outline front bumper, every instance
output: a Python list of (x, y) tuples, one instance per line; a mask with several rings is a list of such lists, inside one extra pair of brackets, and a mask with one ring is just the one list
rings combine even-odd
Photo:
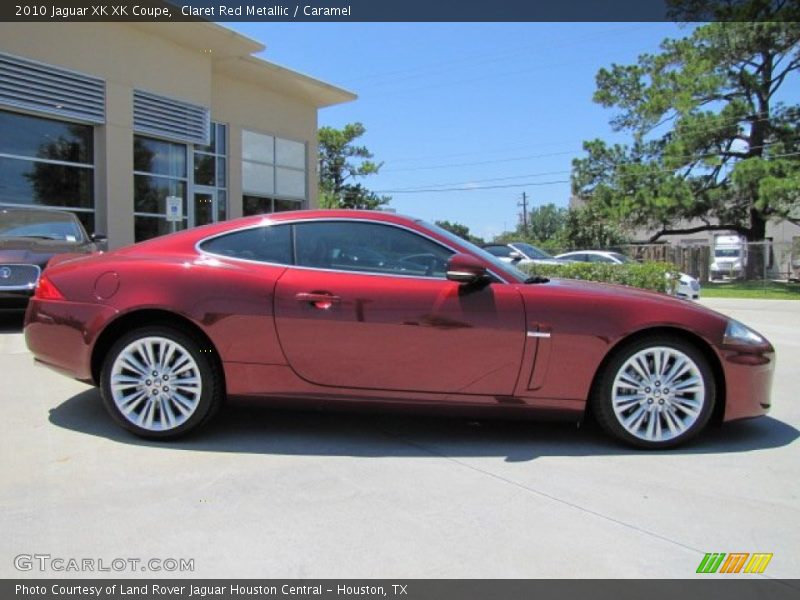
[(767, 414), (771, 406), (771, 391), (775, 365), (775, 351), (771, 348), (760, 352), (744, 351), (732, 349), (723, 349), (721, 353), (722, 365), (725, 373), (726, 395), (726, 402), (723, 420), (728, 421), (761, 416)]
[(60, 301), (50, 301), (33, 298), (29, 302), (25, 317), (24, 332), (27, 345), (36, 361), (78, 380), (92, 382), (91, 357), (95, 341), (104, 324), (113, 318), (117, 311), (105, 305)]
[(712, 265), (710, 268), (710, 275), (712, 279), (717, 278), (729, 277), (734, 278), (739, 278), (742, 274), (742, 268), (724, 265)]

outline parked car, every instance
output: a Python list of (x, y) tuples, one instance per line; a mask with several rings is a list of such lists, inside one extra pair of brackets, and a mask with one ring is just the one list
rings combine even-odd
[[(207, 423), (227, 398), (316, 407), (407, 408), (520, 418), (546, 414), (578, 421), (591, 409), (607, 432), (630, 444), (647, 448), (671, 447), (694, 437), (713, 418), (726, 421), (766, 414), (769, 408), (775, 350), (765, 338), (736, 321), (698, 305), (653, 292), (597, 283), (529, 277), (509, 264), (441, 228), (410, 218), (377, 211), (298, 211), (238, 219), (183, 231), (106, 253), (62, 260), (46, 268), (26, 312), (24, 334), (35, 360), (79, 380), (99, 386), (103, 402), (113, 418), (130, 431), (145, 438), (175, 438)], [(357, 244), (392, 260), (367, 268), (336, 258)]]
[[(588, 262), (618, 264), (623, 264), (637, 262), (625, 255), (617, 252), (607, 251), (586, 250), (584, 251), (576, 251), (559, 254), (557, 258), (580, 262)], [(674, 293), (677, 297), (694, 300), (699, 299), (701, 287), (697, 279), (685, 273), (679, 273), (679, 281)], [(668, 285), (666, 289), (671, 290), (671, 286)]]
[(54, 255), (65, 253), (87, 254), (97, 250), (95, 243), (86, 233), (81, 223), (73, 213), (51, 210), (0, 207), (0, 308), (9, 309), (24, 309), (33, 294), (41, 272)]
[(483, 246), (483, 249), (505, 262), (513, 264), (517, 266), (539, 264), (567, 264), (570, 260), (560, 260), (552, 256), (546, 252), (530, 244), (522, 242), (512, 242), (507, 244), (501, 243), (487, 244)]

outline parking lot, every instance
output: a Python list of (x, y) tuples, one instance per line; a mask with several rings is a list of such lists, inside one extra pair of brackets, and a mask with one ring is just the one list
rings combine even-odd
[(771, 416), (711, 429), (696, 442), (680, 450), (656, 453), (634, 451), (618, 445), (590, 424), (580, 429), (571, 424), (492, 422), (385, 415), (328, 414), (233, 407), (200, 434), (173, 444), (144, 442), (119, 429), (105, 413), (96, 390), (34, 365), (24, 345), (19, 315), (0, 315), (0, 455), (0, 577), (96, 576), (104, 573), (20, 572), (13, 566), (16, 555), (37, 553), (66, 558), (194, 559), (194, 572), (165, 575), (203, 577), (348, 577), (367, 578), (692, 577), (705, 552), (774, 552), (764, 576), (787, 579), (800, 576), (800, 455), (797, 440), (800, 423), (800, 301), (716, 300), (702, 302), (759, 330), (777, 346), (778, 358)]

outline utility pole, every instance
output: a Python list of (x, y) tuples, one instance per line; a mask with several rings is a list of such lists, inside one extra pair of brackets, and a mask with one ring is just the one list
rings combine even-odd
[(518, 206), (521, 206), (523, 211), (522, 215), (523, 217), (523, 231), (526, 238), (528, 235), (528, 218), (527, 201), (527, 197), (526, 192), (522, 192), (522, 199), (521, 203), (518, 203)]

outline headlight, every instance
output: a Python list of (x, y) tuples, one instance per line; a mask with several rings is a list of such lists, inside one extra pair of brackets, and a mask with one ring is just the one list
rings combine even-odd
[(729, 320), (726, 329), (723, 340), (724, 344), (753, 345), (762, 345), (767, 343), (767, 340), (761, 335), (737, 321), (733, 320)]

